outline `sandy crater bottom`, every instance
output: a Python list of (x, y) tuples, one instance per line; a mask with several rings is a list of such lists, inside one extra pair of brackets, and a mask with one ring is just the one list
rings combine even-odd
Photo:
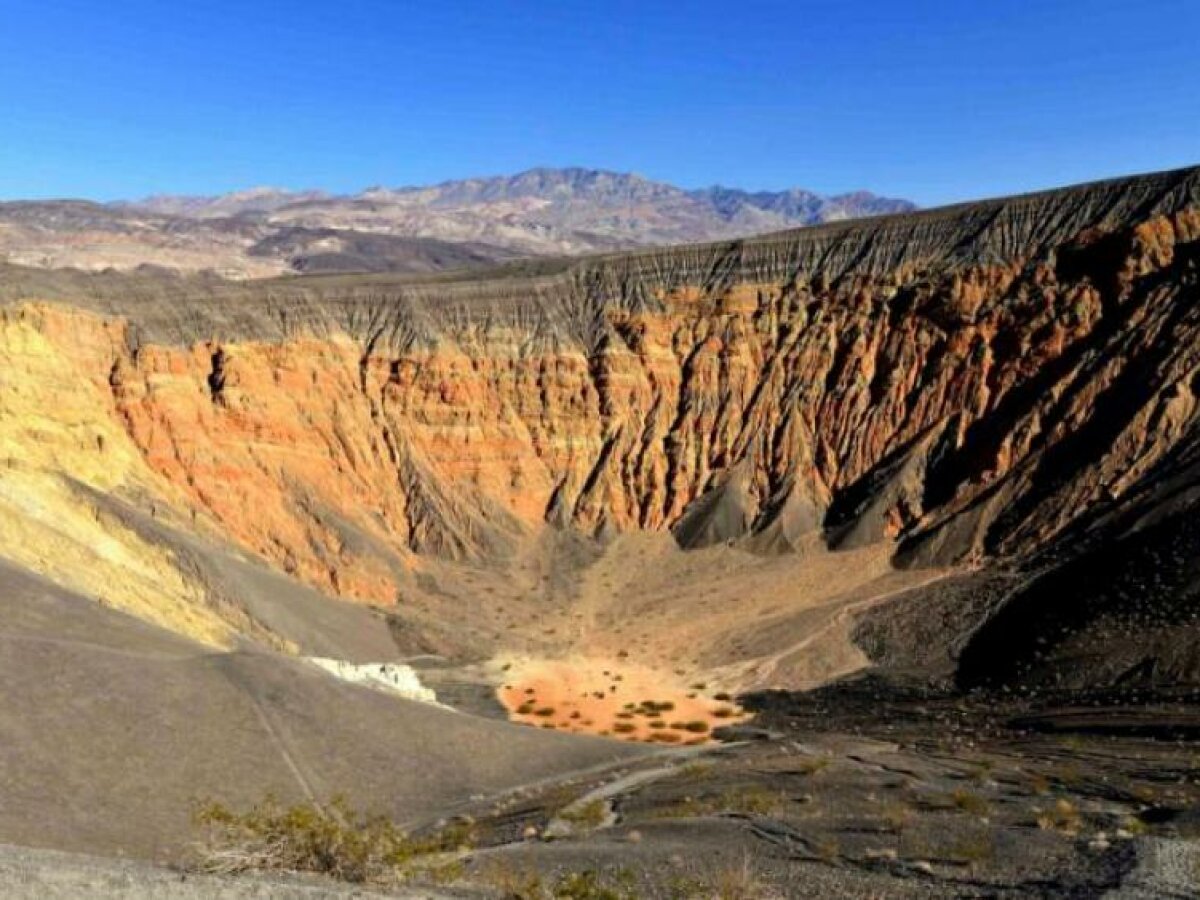
[(513, 721), (531, 726), (610, 737), (622, 740), (685, 745), (710, 742), (712, 729), (745, 721), (750, 716), (715, 685), (686, 679), (681, 672), (666, 672), (620, 659), (572, 657), (554, 660), (519, 658), (498, 661), (501, 683), (496, 689), (497, 697)]

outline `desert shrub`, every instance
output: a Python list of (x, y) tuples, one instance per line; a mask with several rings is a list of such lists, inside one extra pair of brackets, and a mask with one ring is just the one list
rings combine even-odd
[(1027, 781), (1030, 792), (1036, 795), (1044, 795), (1048, 793), (1050, 789), (1050, 784), (1048, 780), (1045, 776), (1036, 773), (1029, 775)]
[(636, 725), (626, 722), (618, 722), (613, 725), (612, 731), (618, 734), (628, 734), (636, 731)]
[(1149, 831), (1149, 826), (1141, 819), (1135, 816), (1130, 816), (1123, 819), (1120, 827), (1131, 835), (1140, 836), (1147, 834)]
[(722, 707), (713, 711), (712, 714), (714, 717), (723, 719), (732, 717), (736, 714), (734, 709), (727, 707)]
[(968, 775), (971, 780), (980, 783), (987, 782), (992, 776), (994, 766), (993, 762), (985, 760), (977, 763)]
[(680, 873), (672, 873), (661, 886), (664, 896), (672, 900), (702, 900), (711, 896), (710, 886), (702, 879)]
[(608, 806), (603, 800), (597, 799), (588, 802), (567, 807), (559, 811), (558, 817), (576, 827), (582, 829), (594, 830), (604, 824), (608, 817)]
[(633, 890), (631, 874), (626, 870), (618, 870), (607, 880), (594, 870), (566, 873), (557, 880), (552, 889), (552, 896), (561, 900), (637, 900), (638, 894)]
[(492, 859), (482, 867), (477, 876), (477, 880), (493, 888), (506, 900), (542, 900), (546, 895), (542, 876), (532, 864), (525, 862), (519, 863), (502, 856)]
[(669, 731), (660, 731), (653, 732), (648, 738), (651, 742), (666, 743), (678, 743), (682, 741), (681, 736), (677, 733)]
[(282, 871), (318, 873), (354, 883), (402, 877), (407, 866), (419, 856), (456, 850), (473, 843), (473, 826), (463, 821), (426, 838), (412, 838), (386, 817), (366, 815), (353, 811), (341, 797), (324, 806), (309, 802), (284, 808), (271, 796), (242, 813), (215, 802), (203, 803), (194, 812), (194, 822), (206, 832), (197, 847), (197, 868), (209, 873), (229, 874), (252, 871)]
[(768, 816), (780, 813), (786, 802), (786, 797), (781, 793), (757, 784), (753, 784), (740, 788), (730, 787), (718, 793), (708, 793), (702, 796), (685, 798), (677, 802), (658, 807), (651, 814), (651, 818), (681, 818), (707, 816), (718, 814), (744, 814)]
[(754, 784), (738, 789), (731, 788), (722, 793), (716, 807), (723, 811), (762, 815), (772, 815), (778, 813), (784, 804), (784, 797), (781, 793), (758, 784)]
[(915, 813), (911, 808), (898, 802), (887, 805), (882, 811), (881, 816), (885, 825), (889, 831), (897, 834), (902, 833), (907, 826), (915, 819)]
[(1082, 817), (1077, 807), (1067, 799), (1059, 799), (1050, 810), (1037, 816), (1036, 823), (1040, 829), (1061, 831), (1070, 834), (1077, 834), (1082, 828)]
[(535, 710), (534, 715), (541, 717), (550, 717), (554, 715), (556, 711), (554, 707), (543, 707)]
[(670, 701), (662, 701), (644, 700), (640, 706), (640, 711), (646, 715), (653, 715), (671, 711), (675, 709), (675, 704)]
[(705, 722), (701, 720), (695, 720), (685, 723), (684, 730), (694, 733), (707, 733), (709, 730), (709, 725)]
[(961, 789), (957, 789), (951, 793), (951, 801), (954, 808), (969, 814), (981, 816), (986, 815), (990, 807), (988, 800), (981, 795)]
[(973, 865), (991, 860), (995, 854), (995, 848), (992, 836), (988, 833), (980, 835), (961, 837), (944, 850), (945, 856), (952, 861), (964, 864)]
[(677, 777), (691, 781), (704, 779), (712, 775), (715, 767), (711, 762), (692, 762), (680, 767), (677, 771)]
[(800, 774), (809, 775), (814, 775), (820, 773), (831, 764), (831, 759), (827, 756), (822, 755), (808, 757), (798, 762), (795, 771)]
[(708, 895), (716, 900), (764, 900), (777, 895), (758, 875), (750, 858), (747, 854), (737, 862), (721, 867), (711, 874)]
[(840, 857), (841, 853), (840, 845), (836, 837), (832, 836), (819, 837), (810, 842), (810, 846), (813, 853), (816, 858), (826, 862), (832, 863)]

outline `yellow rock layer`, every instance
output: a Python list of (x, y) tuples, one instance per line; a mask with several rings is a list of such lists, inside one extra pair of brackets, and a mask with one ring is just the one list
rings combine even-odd
[(141, 618), (214, 646), (228, 645), (235, 630), (206, 605), (203, 590), (183, 577), (167, 550), (154, 546), (99, 509), (71, 480), (102, 492), (126, 490), (167, 498), (174, 492), (150, 469), (118, 419), (101, 375), (122, 335), (121, 328), (87, 315), (26, 307), (0, 316), (0, 505), (0, 554), (69, 588)]

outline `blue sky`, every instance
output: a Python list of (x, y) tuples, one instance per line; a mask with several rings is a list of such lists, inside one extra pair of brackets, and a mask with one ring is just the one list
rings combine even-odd
[(160, 192), (209, 193), (262, 184), (350, 191), (374, 184), (398, 185), (516, 171), (538, 165), (578, 165), (631, 171), (690, 187), (718, 183), (754, 188), (801, 186), (832, 192), (863, 187), (932, 204), (1200, 162), (1200, 3), (1195, 0), (1074, 0), (743, 2), (472, 2), (193, 0), (5, 0), (0, 6), (0, 197), (84, 196), (102, 200)]

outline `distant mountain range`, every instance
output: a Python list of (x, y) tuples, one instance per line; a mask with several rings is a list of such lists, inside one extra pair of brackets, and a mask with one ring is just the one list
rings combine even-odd
[(184, 270), (213, 269), (224, 276), (242, 278), (296, 272), (339, 271), (424, 271), (489, 263), (521, 256), (557, 255), (727, 238), (833, 221), (913, 210), (915, 204), (862, 191), (826, 197), (803, 189), (752, 192), (723, 186), (690, 190), (631, 174), (580, 168), (537, 168), (515, 175), (450, 181), (427, 187), (371, 188), (354, 195), (258, 188), (215, 196), (163, 195), (104, 205), (81, 201), (0, 203), (0, 257), (24, 265), (132, 268), (146, 263)]

